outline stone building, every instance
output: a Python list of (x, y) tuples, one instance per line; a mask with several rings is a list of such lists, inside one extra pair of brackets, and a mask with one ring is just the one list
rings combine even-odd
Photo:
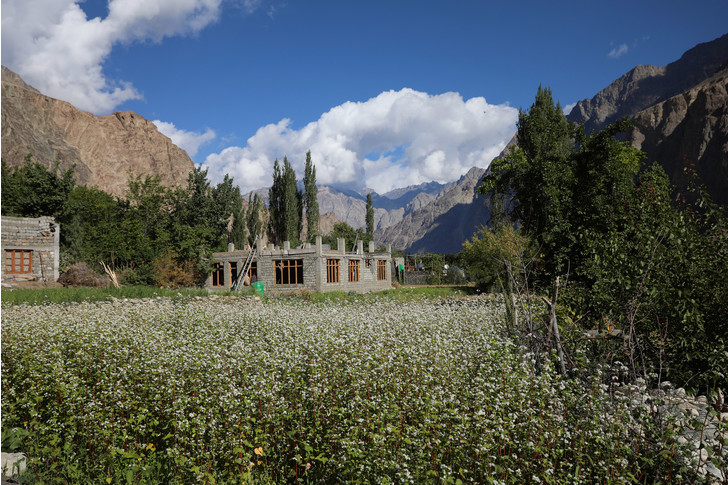
[(338, 248), (334, 250), (323, 244), (318, 236), (315, 245), (306, 245), (297, 249), (291, 249), (288, 242), (284, 242), (283, 249), (272, 245), (264, 246), (262, 240), (257, 241), (256, 249), (236, 250), (231, 247), (229, 251), (212, 254), (217, 266), (207, 279), (206, 287), (210, 290), (227, 290), (243, 286), (243, 279), (239, 273), (245, 269), (247, 263), (251, 266), (247, 272), (251, 280), (263, 283), (265, 294), (273, 296), (299, 290), (309, 290), (318, 292), (341, 291), (364, 293), (384, 290), (391, 288), (392, 277), (391, 248), (388, 247), (386, 252), (375, 252), (373, 243), (369, 244), (368, 252), (364, 252), (361, 240), (353, 252), (347, 252), (344, 239), (338, 239)]
[(52, 217), (26, 218), (2, 216), (1, 236), (2, 256), (2, 282), (25, 281), (56, 281), (59, 277), (59, 257), (60, 225), (56, 223)]

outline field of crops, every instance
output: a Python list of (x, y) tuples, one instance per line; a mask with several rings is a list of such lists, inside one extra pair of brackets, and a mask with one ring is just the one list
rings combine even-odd
[(462, 299), (417, 299), (407, 302), (383, 299), (315, 303), (290, 298), (259, 303), (240, 299), (164, 300), (141, 303), (4, 306), (2, 314), (2, 427), (24, 429), (23, 448), (36, 481), (48, 483), (349, 483), (617, 483), (653, 480), (656, 468), (668, 482), (679, 470), (659, 466), (660, 455), (671, 452), (671, 442), (657, 443), (646, 434), (648, 423), (600, 384), (576, 379), (564, 380), (553, 372), (534, 372), (534, 357), (510, 342), (500, 329), (502, 307), (489, 297)]

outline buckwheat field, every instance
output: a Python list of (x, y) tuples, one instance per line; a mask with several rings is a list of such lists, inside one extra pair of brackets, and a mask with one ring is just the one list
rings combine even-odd
[[(502, 305), (488, 296), (466, 299), (416, 299), (405, 302), (383, 299), (318, 303), (291, 298), (261, 302), (237, 298), (197, 300), (4, 306), (2, 314), (2, 426), (28, 431), (23, 443), (36, 483), (618, 483), (646, 480), (644, 458), (650, 456), (643, 418), (596, 380), (561, 378), (550, 366), (535, 368), (536, 357), (510, 342), (501, 327)], [(679, 478), (679, 470), (663, 470), (663, 480)]]

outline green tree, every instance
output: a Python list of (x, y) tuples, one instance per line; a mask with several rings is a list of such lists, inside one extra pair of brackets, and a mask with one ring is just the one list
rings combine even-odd
[(32, 161), (32, 157), (30, 154), (25, 157), (25, 165), (11, 169), (2, 160), (2, 214), (7, 216), (26, 217), (52, 216), (56, 218), (63, 215), (65, 204), (71, 191), (75, 185), (72, 169), (59, 173), (57, 169), (48, 170), (42, 163)]
[(285, 229), (285, 223), (284, 216), (285, 212), (284, 199), (284, 181), (282, 172), (277, 158), (274, 163), (272, 184), (269, 190), (269, 211), (268, 238), (274, 243), (279, 243), (283, 240)]
[(304, 202), (306, 214), (307, 226), (307, 231), (308, 241), (313, 243), (319, 234), (319, 206), (317, 197), (318, 189), (316, 183), (316, 168), (311, 159), (311, 153), (309, 150), (306, 155), (306, 159), (304, 175)]
[(520, 222), (527, 233), (533, 236), (544, 252), (547, 275), (565, 274), (569, 267), (569, 254), (574, 246), (576, 234), (568, 216), (573, 203), (573, 189), (575, 178), (572, 154), (576, 142), (577, 128), (565, 118), (559, 103), (554, 103), (550, 88), (539, 87), (535, 101), (528, 112), (520, 110), (517, 134), (518, 146), (502, 159), (494, 161), (478, 192), (494, 196), (510, 196), (508, 214), (512, 220)]
[(236, 248), (240, 249), (244, 248), (247, 241), (247, 219), (243, 204), (243, 199), (239, 187), (235, 187), (236, 191), (235, 193), (233, 210), (232, 215), (233, 218), (229, 241), (233, 243)]
[(273, 184), (269, 191), (270, 211), (269, 238), (278, 244), (289, 241), (292, 247), (298, 246), (300, 234), (302, 227), (302, 192), (298, 190), (295, 171), (286, 156), (284, 158), (282, 171), (277, 159), (274, 164)]
[(362, 229), (355, 229), (345, 222), (340, 222), (335, 224), (331, 232), (322, 238), (323, 244), (329, 244), (331, 248), (336, 249), (337, 247), (337, 239), (344, 237), (347, 250), (351, 251), (356, 245), (356, 240), (363, 240), (364, 235)]
[(109, 194), (95, 187), (76, 186), (70, 193), (65, 208), (61, 233), (61, 249), (74, 261), (84, 261), (95, 266), (101, 260), (115, 267), (117, 262), (128, 263), (131, 255), (123, 250), (131, 246), (130, 241), (122, 241), (123, 235), (118, 231), (121, 214), (120, 206), (117, 200)]
[(368, 193), (366, 200), (366, 235), (369, 240), (373, 240), (374, 226), (374, 211), (371, 193)]
[(252, 248), (255, 243), (257, 237), (261, 235), (263, 223), (262, 222), (261, 212), (263, 209), (263, 202), (260, 196), (256, 192), (255, 194), (251, 193), (249, 196), (247, 218), (248, 242)]

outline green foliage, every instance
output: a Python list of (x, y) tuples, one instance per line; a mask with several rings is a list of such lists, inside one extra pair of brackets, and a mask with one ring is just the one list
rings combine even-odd
[(264, 210), (263, 205), (263, 201), (257, 193), (253, 194), (250, 194), (248, 204), (247, 220), (248, 238), (248, 243), (252, 248), (258, 236), (262, 236), (263, 223), (261, 213)]
[(308, 242), (314, 243), (319, 233), (319, 206), (317, 197), (318, 189), (316, 183), (316, 168), (311, 159), (311, 153), (309, 149), (306, 155), (306, 159), (304, 177), (304, 205), (306, 214)]
[[(666, 173), (656, 165), (643, 170), (644, 153), (615, 138), (630, 127), (630, 121), (620, 120), (603, 131), (587, 136), (567, 122), (547, 89), (539, 88), (533, 107), (519, 115), (518, 147), (502, 160), (494, 161), (479, 190), (492, 196), (495, 204), (504, 208), (506, 218), (519, 223), (539, 249), (540, 266), (535, 280), (545, 292), (558, 275), (569, 279), (561, 300), (583, 327), (600, 329), (605, 325), (622, 331), (625, 339), (622, 349), (611, 349), (607, 353), (628, 363), (632, 376), (662, 374), (682, 385), (707, 389), (718, 383), (724, 387), (728, 382), (727, 304), (724, 295), (728, 294), (728, 221), (725, 208), (712, 203), (705, 191), (697, 188), (697, 204), (677, 207), (670, 200), (671, 189)], [(502, 246), (495, 238), (498, 229), (491, 233), (481, 232), (482, 238), (466, 244), (462, 256), (482, 286), (489, 287), (497, 280), (497, 266), (492, 255)]]
[(169, 288), (174, 289), (193, 286), (205, 276), (200, 274), (193, 260), (180, 260), (176, 254), (168, 248), (163, 254), (153, 260), (152, 264), (155, 277), (155, 284), (161, 288)]
[(269, 201), (270, 219), (268, 231), (269, 238), (279, 245), (288, 240), (293, 248), (299, 245), (303, 219), (304, 193), (298, 190), (295, 171), (286, 156), (284, 157), (282, 170), (277, 160), (274, 162), (273, 183), (269, 191)]
[(74, 303), (107, 301), (113, 298), (119, 299), (166, 298), (180, 299), (194, 297), (208, 296), (208, 291), (200, 288), (181, 288), (177, 289), (161, 288), (150, 285), (130, 285), (117, 288), (112, 286), (100, 288), (80, 287), (66, 287), (34, 289), (24, 289), (2, 290), (2, 307), (16, 305), (40, 305)]
[(235, 187), (236, 191), (234, 205), (232, 213), (232, 228), (229, 237), (229, 241), (233, 243), (236, 249), (240, 249), (244, 248), (248, 240), (247, 233), (247, 219), (245, 211), (243, 207), (243, 199), (239, 187)]
[(48, 170), (45, 166), (38, 162), (32, 162), (32, 157), (29, 153), (23, 166), (10, 169), (2, 160), (2, 215), (22, 217), (58, 216), (64, 214), (65, 204), (69, 194), (75, 186), (72, 169), (59, 173), (57, 169)]
[(536, 252), (532, 242), (519, 231), (514, 229), (512, 225), (503, 225), (493, 230), (483, 226), (473, 237), (471, 241), (466, 241), (460, 254), (460, 261), (466, 267), (469, 279), (475, 282), (476, 286), (480, 291), (489, 292), (502, 290), (507, 278), (506, 273), (507, 265), (511, 265), (513, 274), (522, 274), (527, 270), (526, 266), (534, 266), (533, 256)]
[(365, 217), (366, 221), (366, 235), (369, 240), (373, 240), (374, 228), (374, 211), (372, 198), (371, 193), (368, 193), (366, 200), (366, 213)]
[(62, 219), (61, 244), (67, 257), (74, 261), (98, 262), (103, 261), (113, 265), (117, 259), (125, 260), (132, 256), (124, 252), (122, 240), (123, 236), (119, 229), (122, 225), (122, 205), (112, 196), (95, 187), (77, 186), (71, 191), (65, 204), (64, 214)]
[(533, 236), (544, 253), (544, 263), (547, 274), (557, 275), (566, 272), (569, 266), (569, 252), (573, 246), (575, 234), (568, 214), (573, 205), (574, 169), (571, 156), (576, 139), (577, 131), (573, 124), (566, 119), (559, 104), (554, 104), (551, 89), (539, 87), (535, 101), (528, 112), (522, 110), (519, 114), (517, 138), (518, 146), (502, 159), (493, 161), (479, 191), (485, 194), (511, 196), (509, 215), (512, 220), (521, 222), (527, 234)]
[(337, 240), (344, 237), (347, 251), (353, 251), (356, 247), (357, 241), (362, 240), (365, 247), (369, 244), (366, 235), (361, 228), (355, 229), (345, 222), (340, 222), (335, 224), (332, 230), (329, 234), (322, 237), (322, 244), (329, 244), (332, 249), (337, 249)]

